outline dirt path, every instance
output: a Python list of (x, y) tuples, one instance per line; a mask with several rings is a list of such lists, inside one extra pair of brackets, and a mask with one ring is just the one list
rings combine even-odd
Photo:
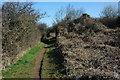
[(41, 77), (40, 73), (41, 73), (42, 62), (44, 57), (45, 52), (46, 54), (46, 49), (44, 48), (42, 49), (41, 50), (36, 59), (35, 65), (32, 71), (33, 71), (32, 74), (32, 78), (40, 78)]

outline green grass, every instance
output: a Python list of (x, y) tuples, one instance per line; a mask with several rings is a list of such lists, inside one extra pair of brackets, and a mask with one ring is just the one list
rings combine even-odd
[(3, 77), (6, 78), (31, 78), (31, 72), (33, 71), (31, 71), (34, 66), (37, 55), (39, 54), (41, 49), (44, 47), (44, 43), (40, 42), (42, 43), (40, 43), (36, 46), (24, 54), (24, 56), (20, 58), (21, 59), (16, 62), (16, 63), (9, 66), (9, 70), (6, 71), (2, 73)]

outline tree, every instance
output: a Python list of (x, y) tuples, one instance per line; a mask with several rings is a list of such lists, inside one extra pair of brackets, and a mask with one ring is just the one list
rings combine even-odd
[(69, 4), (66, 8), (65, 11), (66, 9), (65, 14), (66, 12), (65, 17), (65, 19), (69, 18), (70, 19), (74, 19), (78, 18), (83, 14), (84, 10), (82, 8), (78, 9), (75, 9), (74, 6), (73, 6)]
[(102, 17), (99, 19), (100, 21), (101, 22), (106, 26), (110, 28), (116, 28), (118, 25), (117, 16), (118, 18), (118, 10), (115, 6), (109, 5), (105, 7), (104, 8), (101, 12), (100, 16)]
[(0, 23), (2, 20), (2, 8), (0, 6)]
[(61, 7), (55, 14), (55, 21), (54, 22), (58, 23), (64, 20), (69, 19), (74, 19), (78, 18), (83, 14), (84, 10), (81, 8), (79, 9), (75, 9), (74, 6), (73, 6), (69, 4), (69, 5), (65, 7)]
[(50, 37), (50, 33), (54, 33), (55, 31), (54, 26), (52, 27), (48, 27), (46, 33), (47, 37)]
[(41, 40), (42, 42), (44, 38), (45, 38), (47, 30), (47, 24), (43, 23), (39, 23), (38, 28), (41, 33), (41, 37), (42, 35)]
[(27, 21), (25, 20), (29, 21), (28, 20), (32, 23), (36, 23), (38, 19), (44, 18), (42, 17), (45, 16), (45, 13), (38, 12), (34, 9), (32, 7), (33, 4), (31, 3), (26, 3), (12, 2), (7, 2), (6, 4), (5, 2), (2, 8), (3, 14), (3, 21), (9, 23), (9, 26), (12, 30), (16, 25), (16, 24), (20, 23), (22, 20)]
[[(61, 7), (55, 14), (55, 19), (53, 23), (55, 25), (53, 25), (55, 29), (56, 36), (57, 38), (58, 32), (58, 27), (59, 23), (64, 22), (78, 18), (83, 14), (84, 10), (82, 8), (78, 9), (75, 9), (74, 6), (73, 6), (69, 4), (69, 5), (65, 7)], [(56, 26), (56, 24), (57, 24), (57, 25)]]
[(101, 13), (100, 15), (101, 17), (110, 18), (116, 18), (118, 15), (118, 10), (115, 6), (109, 5), (105, 7), (104, 8)]
[(55, 14), (55, 17), (54, 24), (61, 22), (65, 17), (65, 10), (62, 6)]
[[(16, 55), (27, 49), (36, 45), (40, 40), (40, 38), (41, 36), (36, 24), (38, 20), (39, 19), (43, 18), (45, 15), (45, 13), (44, 12), (40, 12), (36, 11), (33, 7), (32, 9), (33, 4), (32, 3), (16, 2), (5, 2), (2, 7), (2, 46), (4, 59), (4, 60), (7, 59), (6, 57), (9, 55), (10, 63), (12, 63), (15, 59)], [(8, 62), (5, 62), (6, 66)], [(6, 56), (4, 56), (4, 55), (8, 55)]]
[(38, 28), (41, 33), (41, 34), (45, 34), (46, 33), (47, 25), (48, 24), (43, 23), (39, 23), (38, 26)]

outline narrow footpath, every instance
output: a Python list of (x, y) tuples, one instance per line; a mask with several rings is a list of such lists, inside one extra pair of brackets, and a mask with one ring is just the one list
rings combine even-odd
[(39, 44), (28, 51), (14, 64), (10, 65), (8, 70), (4, 72), (3, 73), (3, 77), (6, 78), (12, 78), (13, 80), (17, 78), (21, 78), (22, 80), (26, 80), (27, 77), (27, 79), (31, 78), (34, 78), (34, 80), (40, 80), (42, 78), (52, 78), (50, 79), (54, 78), (58, 78), (58, 79), (63, 76), (65, 72), (64, 71), (63, 60), (64, 62), (63, 57), (60, 53), (57, 48), (56, 42), (56, 38), (54, 37), (49, 37), (44, 40), (44, 41), (39, 43)]
[(47, 38), (43, 41), (45, 45), (46, 46), (42, 49), (41, 50), (39, 54), (36, 59), (35, 65), (32, 71), (33, 71), (32, 77), (35, 78), (39, 79), (44, 78), (59, 78), (64, 75), (60, 73), (64, 71), (62, 71), (60, 70), (64, 68), (62, 64), (63, 62), (63, 58), (59, 52), (57, 51), (56, 46), (56, 39), (53, 37), (49, 37), (51, 38)]
[(45, 52), (46, 54), (46, 49), (44, 47), (40, 52), (36, 59), (35, 66), (34, 65), (32, 72), (33, 70), (32, 74), (32, 78), (41, 78), (41, 74), (42, 64), (44, 56)]

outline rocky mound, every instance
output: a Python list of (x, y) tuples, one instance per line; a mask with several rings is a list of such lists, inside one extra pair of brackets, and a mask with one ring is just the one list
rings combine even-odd
[(96, 80), (94, 79), (101, 80), (116, 80), (120, 79), (120, 40), (120, 28), (114, 29), (110, 29), (105, 26), (101, 23), (96, 20), (95, 19), (84, 16), (83, 16), (78, 19), (73, 20), (71, 21), (67, 21), (62, 24), (58, 27), (59, 33), (57, 38), (58, 44), (64, 56), (65, 61), (66, 73), (67, 73), (66, 76), (68, 78), (74, 78), (85, 79), (89, 79)]

